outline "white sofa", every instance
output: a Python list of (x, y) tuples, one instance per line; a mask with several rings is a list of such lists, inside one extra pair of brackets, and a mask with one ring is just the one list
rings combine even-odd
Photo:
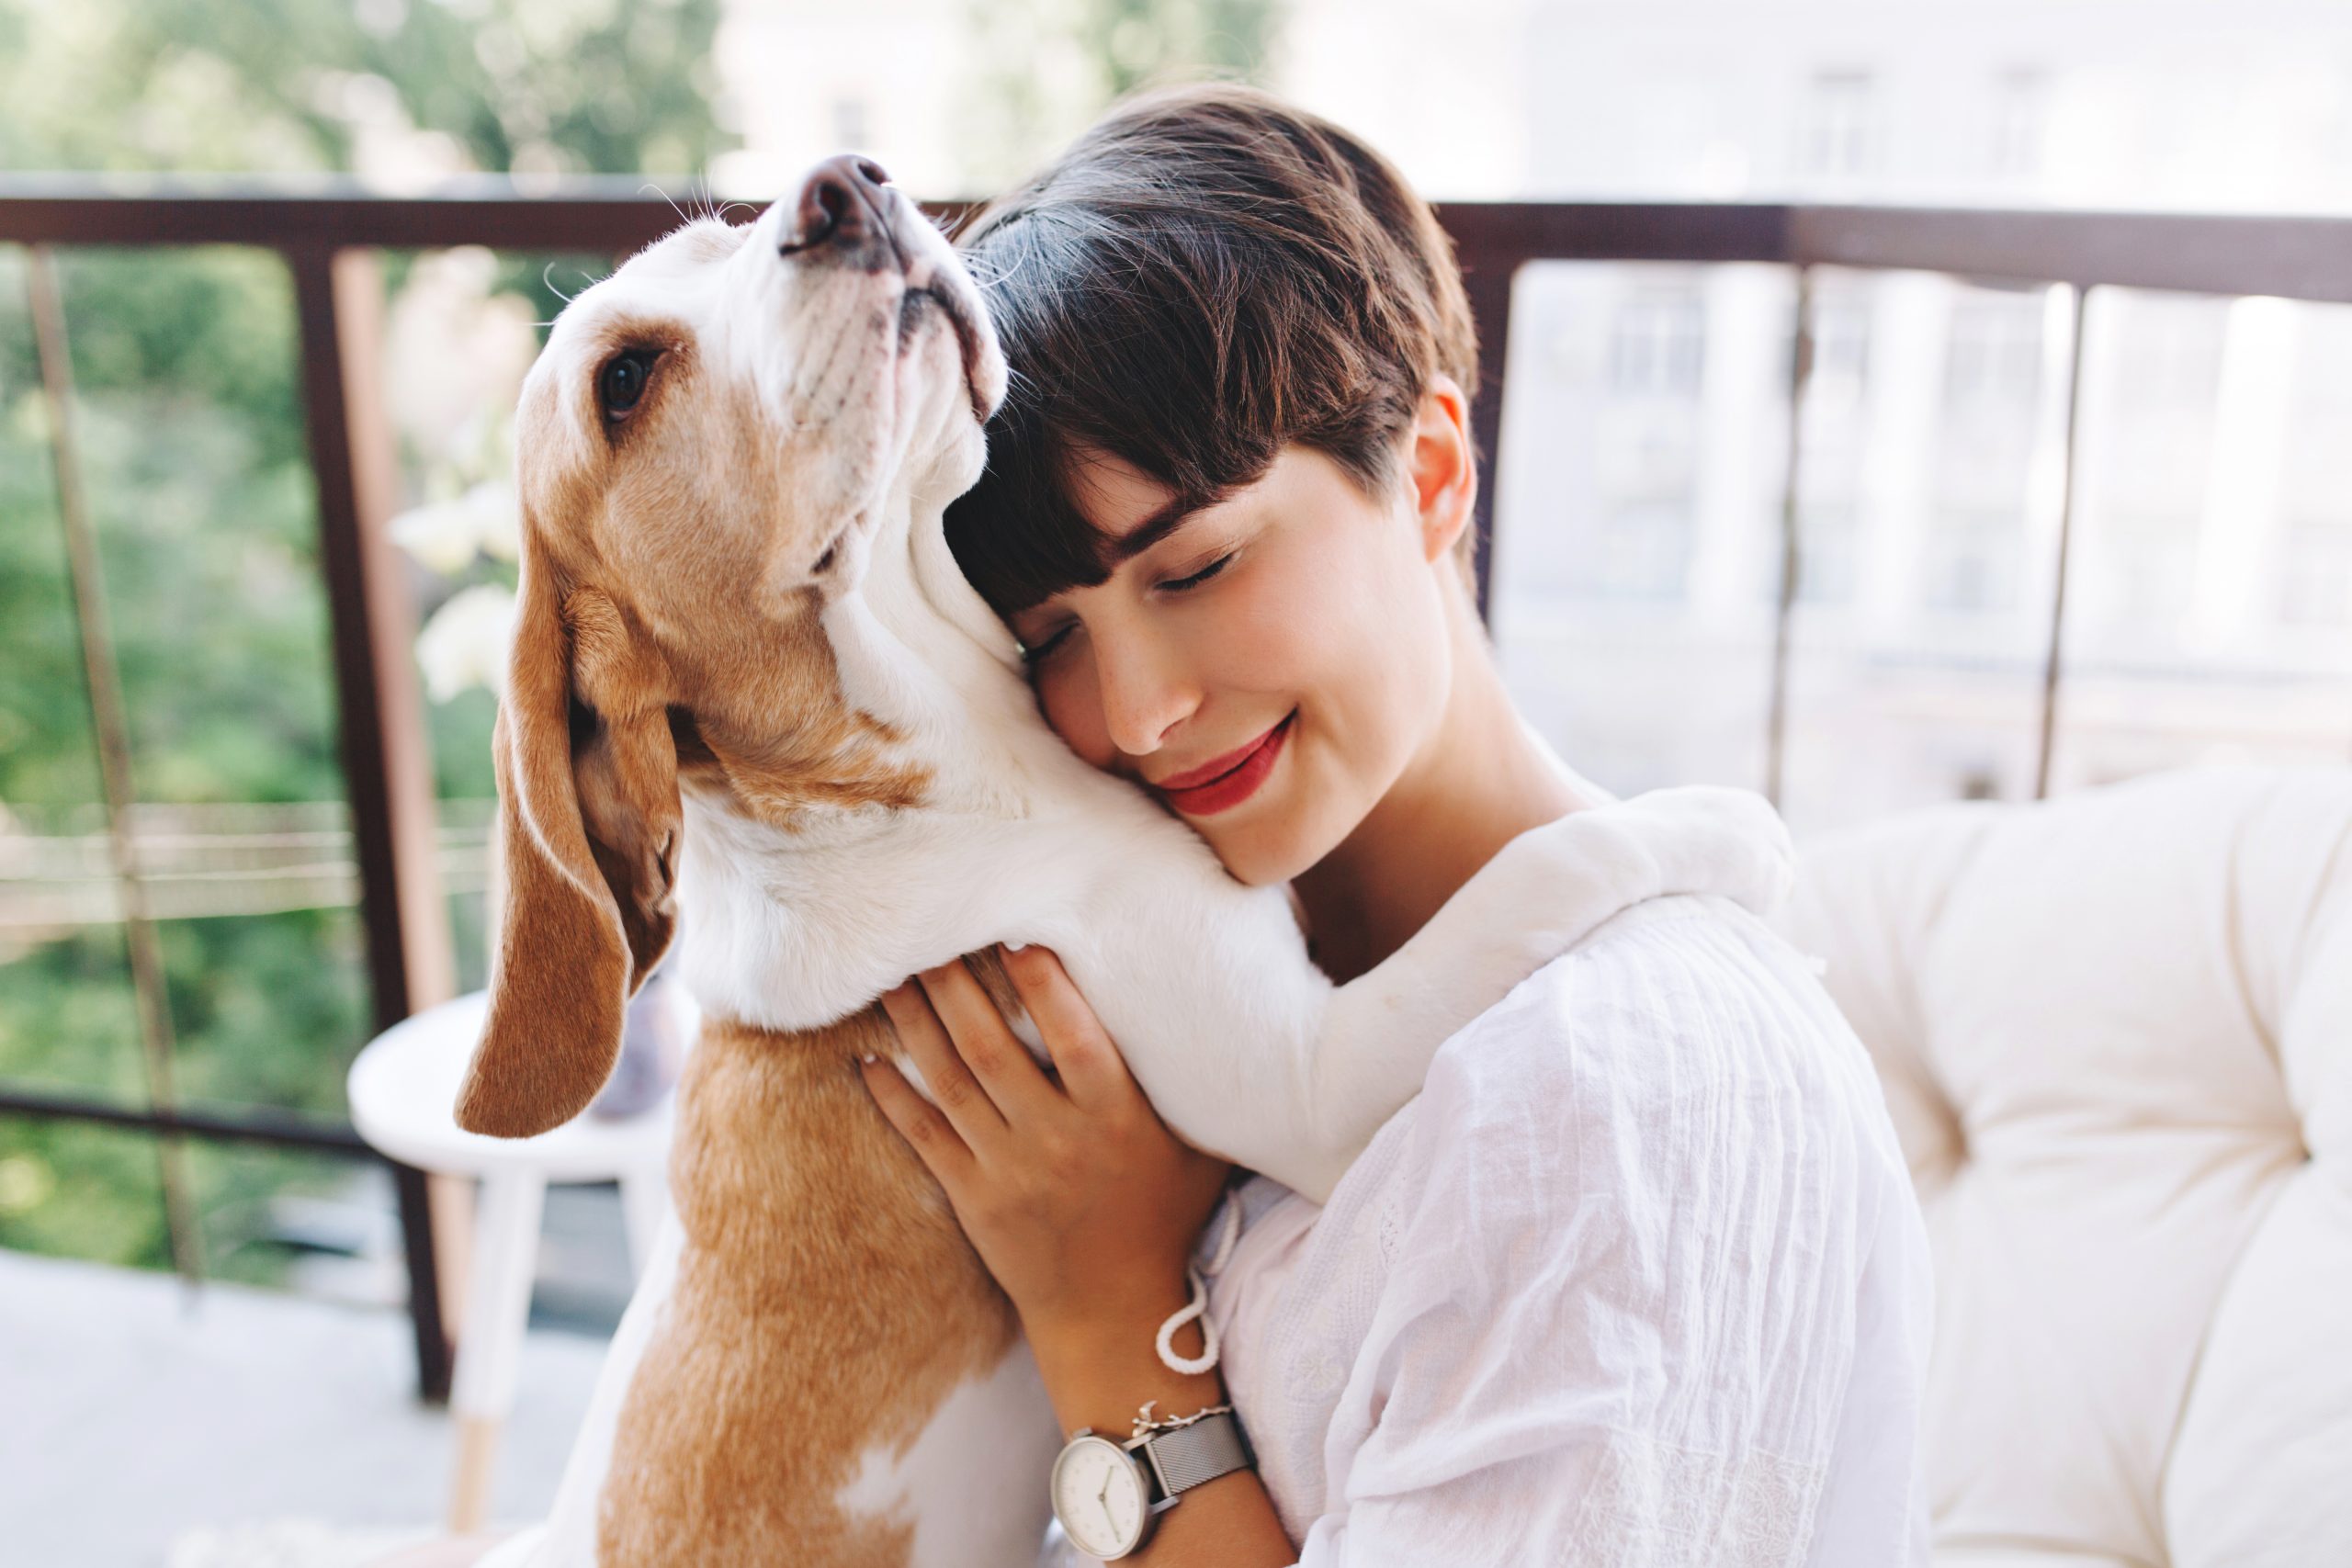
[(1875, 1059), (1925, 1209), (1938, 1267), (1938, 1322), (1925, 1417), (1938, 1567), (2324, 1568), (2352, 1564), (2352, 768), (2246, 769), (2175, 773), (2034, 805), (1964, 804), (1911, 814), (1808, 843), (1785, 931), (1827, 963), (1824, 979)]

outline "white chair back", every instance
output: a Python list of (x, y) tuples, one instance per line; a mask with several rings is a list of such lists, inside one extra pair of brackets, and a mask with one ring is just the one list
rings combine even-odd
[(1970, 803), (1910, 814), (1807, 844), (1784, 931), (1799, 947), (1828, 960), (1825, 981), (1875, 1060), (1928, 1216), (1939, 1281), (1926, 1431), (1939, 1568), (2027, 1563), (2236, 1568), (2352, 1563), (2352, 768), (2188, 770), (2029, 806)]

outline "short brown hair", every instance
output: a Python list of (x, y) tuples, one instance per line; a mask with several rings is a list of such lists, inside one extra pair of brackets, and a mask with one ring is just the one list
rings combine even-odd
[[(1073, 585), (1095, 586), (1110, 575), (1113, 555), (1070, 499), (1073, 472), (1091, 455), (1113, 456), (1170, 489), (1189, 511), (1261, 479), (1286, 443), (1324, 452), (1371, 494), (1392, 477), (1394, 451), (1435, 378), (1450, 375), (1468, 395), (1477, 387), (1476, 333), (1451, 245), (1430, 209), (1385, 159), (1349, 133), (1254, 89), (1216, 84), (1151, 94), (1113, 110), (1046, 170), (987, 208), (960, 238), (1013, 370), (1012, 391), (988, 428), (988, 471), (946, 513), (947, 540), (969, 580), (1001, 614), (1029, 607)], [(1460, 560), (1468, 569), (1476, 543), (1466, 528)]]

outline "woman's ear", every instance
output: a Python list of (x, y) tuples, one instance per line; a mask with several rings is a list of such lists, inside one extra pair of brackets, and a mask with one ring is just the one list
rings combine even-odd
[(1459, 383), (1441, 373), (1424, 389), (1408, 441), (1407, 464), (1421, 532), (1424, 558), (1433, 564), (1452, 552), (1474, 516), (1478, 483), (1474, 443), (1470, 430), (1468, 400)]

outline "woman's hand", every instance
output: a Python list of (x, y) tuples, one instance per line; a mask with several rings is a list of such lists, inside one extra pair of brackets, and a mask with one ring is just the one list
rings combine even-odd
[[(937, 1104), (920, 1097), (892, 1063), (868, 1062), (865, 1077), (880, 1107), (943, 1185), (970, 1240), (1016, 1306), (1065, 1432), (1087, 1427), (1122, 1439), (1146, 1400), (1165, 1415), (1183, 1415), (1226, 1402), (1217, 1375), (1177, 1373), (1160, 1362), (1153, 1345), (1159, 1324), (1188, 1299), (1185, 1263), (1227, 1177), (1228, 1166), (1181, 1144), (1158, 1118), (1053, 953), (1031, 947), (1004, 953), (1006, 971), (1054, 1061), (1054, 1077), (1041, 1070), (962, 961), (928, 973), (886, 995), (883, 1005)], [(1141, 1554), (1150, 1563), (1227, 1567), (1294, 1562), (1296, 1555), (1254, 1470), (1223, 1475), (1186, 1493)]]
[(1005, 969), (1053, 1059), (1055, 1077), (1043, 1071), (962, 961), (929, 972), (885, 995), (884, 1007), (933, 1097), (926, 1101), (890, 1062), (867, 1063), (865, 1078), (882, 1110), (941, 1183), (976, 1249), (1014, 1303), (1050, 1380), (1055, 1360), (1094, 1360), (1136, 1345), (1148, 1360), (1159, 1323), (1187, 1300), (1185, 1265), (1230, 1168), (1182, 1144), (1157, 1117), (1099, 1022), (1051, 951), (1027, 947), (1004, 953)]

